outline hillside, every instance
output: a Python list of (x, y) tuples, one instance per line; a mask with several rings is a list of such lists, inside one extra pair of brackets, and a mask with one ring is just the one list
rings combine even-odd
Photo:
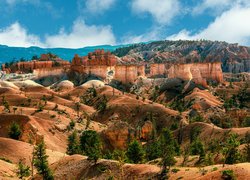
[(241, 46), (237, 44), (230, 44), (225, 42), (213, 41), (184, 41), (180, 40), (178, 41), (159, 41), (146, 44), (138, 44), (127, 47), (122, 47), (115, 50), (113, 54), (123, 58), (127, 62), (135, 61), (140, 62), (142, 61), (154, 63), (176, 63), (180, 62), (184, 63), (197, 62), (213, 62), (222, 61), (222, 68), (224, 72), (240, 73), (241, 72), (250, 72), (250, 48), (245, 46)]

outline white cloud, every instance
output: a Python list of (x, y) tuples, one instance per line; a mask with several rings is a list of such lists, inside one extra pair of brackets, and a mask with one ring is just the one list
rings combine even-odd
[(14, 6), (18, 4), (27, 4), (40, 5), (41, 3), (41, 1), (39, 0), (6, 0), (4, 1), (8, 4), (6, 5), (13, 6)]
[(4, 29), (0, 29), (0, 44), (11, 46), (20, 47), (38, 46), (41, 47), (57, 47), (78, 48), (88, 46), (100, 45), (107, 44), (115, 44), (116, 42), (114, 34), (113, 34), (111, 26), (98, 26), (92, 25), (90, 26), (86, 25), (84, 21), (76, 20), (73, 25), (71, 32), (65, 32), (64, 29), (61, 29), (58, 34), (52, 35), (47, 35), (43, 43), (38, 36), (28, 33), (28, 31), (17, 22)]
[(220, 16), (215, 19), (207, 28), (198, 33), (192, 35), (192, 33), (185, 30), (183, 30), (177, 34), (167, 37), (167, 39), (171, 39), (175, 40), (180, 39), (201, 39), (218, 40), (225, 41), (233, 43), (239, 43), (245, 45), (250, 45), (250, 24), (248, 23), (250, 15), (250, 7), (242, 7), (238, 6), (231, 9), (225, 12)]
[(80, 12), (81, 13), (83, 13), (81, 14), (88, 12), (86, 13), (97, 14), (101, 14), (105, 11), (109, 9), (115, 4), (116, 0), (78, 0), (77, 2), (78, 8)]
[(46, 38), (46, 45), (49, 47), (62, 47), (77, 48), (87, 46), (97, 45), (106, 44), (115, 44), (116, 41), (111, 26), (97, 26), (93, 25), (89, 26), (85, 24), (85, 22), (80, 20), (76, 20), (73, 25), (72, 30), (72, 31), (68, 33), (66, 32), (62, 29), (58, 34), (54, 35), (48, 35)]
[(174, 17), (180, 13), (180, 4), (178, 0), (132, 0), (132, 2), (131, 4), (133, 12), (140, 14), (147, 13), (153, 16), (154, 19), (160, 24), (168, 24)]
[(193, 14), (198, 15), (196, 14), (200, 14), (207, 10), (209, 10), (216, 14), (220, 13), (224, 11), (239, 5), (245, 6), (249, 6), (250, 5), (250, 1), (248, 0), (203, 0), (203, 1), (193, 8)]
[(123, 44), (138, 43), (143, 42), (147, 42), (155, 40), (159, 40), (161, 35), (161, 31), (162, 31), (161, 27), (159, 28), (155, 28), (150, 31), (140, 35), (135, 35), (129, 34), (123, 37), (122, 38), (121, 43)]
[(0, 44), (2, 44), (10, 46), (26, 47), (33, 46), (43, 46), (43, 45), (40, 41), (39, 37), (35, 35), (31, 34), (28, 34), (27, 30), (21, 26), (18, 22), (15, 22), (15, 23), (4, 29), (0, 29)]

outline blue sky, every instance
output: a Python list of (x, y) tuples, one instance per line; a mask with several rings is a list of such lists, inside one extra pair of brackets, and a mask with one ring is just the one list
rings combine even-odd
[(0, 44), (23, 47), (35, 46), (46, 47), (61, 47), (76, 48), (88, 46), (108, 44), (114, 45), (167, 39), (171, 40), (188, 39), (204, 39), (226, 41), (232, 43), (238, 43), (244, 45), (250, 45), (250, 0), (0, 0)]

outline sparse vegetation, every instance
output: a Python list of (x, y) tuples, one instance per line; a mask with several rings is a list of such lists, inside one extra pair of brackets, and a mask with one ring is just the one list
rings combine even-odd
[(233, 170), (224, 170), (220, 173), (222, 174), (221, 177), (222, 179), (227, 180), (236, 180), (236, 177)]
[(33, 154), (34, 158), (34, 166), (36, 167), (38, 174), (40, 174), (43, 178), (45, 180), (53, 180), (54, 178), (52, 172), (49, 167), (48, 162), (48, 156), (46, 154), (46, 150), (44, 140), (42, 140), (35, 148), (35, 150)]
[(97, 160), (101, 157), (101, 142), (99, 136), (96, 131), (88, 130), (85, 131), (84, 130), (80, 138), (80, 145), (81, 149), (85, 155), (87, 155), (89, 160), (93, 160), (96, 164)]
[(18, 166), (17, 172), (16, 173), (18, 177), (18, 178), (22, 179), (26, 177), (29, 177), (30, 175), (30, 167), (23, 164), (22, 161), (19, 161)]
[(12, 122), (12, 123), (9, 129), (9, 133), (8, 134), (10, 138), (17, 140), (19, 140), (20, 136), (22, 132), (20, 128), (19, 124), (15, 123), (17, 122)]
[(145, 153), (141, 145), (137, 140), (133, 140), (129, 145), (126, 154), (128, 158), (129, 162), (134, 163), (136, 164), (141, 163), (143, 162)]
[(75, 131), (70, 135), (68, 137), (68, 143), (67, 150), (67, 154), (71, 155), (80, 153), (80, 146), (79, 141), (77, 136), (77, 132)]

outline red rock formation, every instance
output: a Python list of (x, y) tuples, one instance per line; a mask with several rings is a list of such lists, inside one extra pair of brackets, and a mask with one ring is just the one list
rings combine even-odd
[(183, 64), (173, 65), (168, 71), (168, 78), (180, 78), (184, 80), (193, 80), (195, 83), (200, 84), (204, 86), (207, 86), (207, 80), (213, 80), (219, 82), (223, 82), (223, 75), (220, 62), (214, 62), (212, 63), (199, 63)]
[(153, 63), (155, 64), (150, 64), (150, 76), (152, 77), (158, 75), (165, 75), (166, 73), (166, 69), (165, 64), (159, 64)]
[(104, 52), (104, 50), (96, 50), (95, 52), (91, 53), (90, 52), (87, 56), (81, 57), (77, 56), (76, 54), (72, 61), (71, 70), (75, 71), (79, 73), (82, 73), (90, 75), (94, 75), (102, 78), (105, 79), (107, 78), (107, 73), (112, 70), (114, 70), (114, 79), (122, 82), (123, 83), (131, 83), (135, 81), (138, 77), (139, 76), (145, 76), (145, 70), (144, 66), (132, 65), (117, 65), (117, 58), (108, 51), (109, 52)]
[(122, 82), (123, 83), (132, 83), (140, 76), (145, 76), (145, 66), (143, 65), (118, 65), (116, 66), (115, 67), (115, 72), (114, 79)]
[(103, 49), (101, 50), (97, 49), (99, 50), (96, 50), (92, 53), (88, 53), (88, 55), (83, 57), (80, 57), (76, 54), (72, 61), (72, 65), (74, 66), (75, 65), (92, 66), (99, 65), (113, 66), (116, 65), (117, 61), (117, 58), (108, 51), (106, 53)]
[(2, 69), (7, 72), (18, 73), (30, 73), (37, 69), (50, 69), (56, 67), (69, 67), (70, 65), (71, 64), (67, 61), (59, 60), (51, 61), (47, 61), (34, 60), (26, 62), (21, 62), (15, 63), (8, 68), (5, 68), (5, 65), (2, 65)]

